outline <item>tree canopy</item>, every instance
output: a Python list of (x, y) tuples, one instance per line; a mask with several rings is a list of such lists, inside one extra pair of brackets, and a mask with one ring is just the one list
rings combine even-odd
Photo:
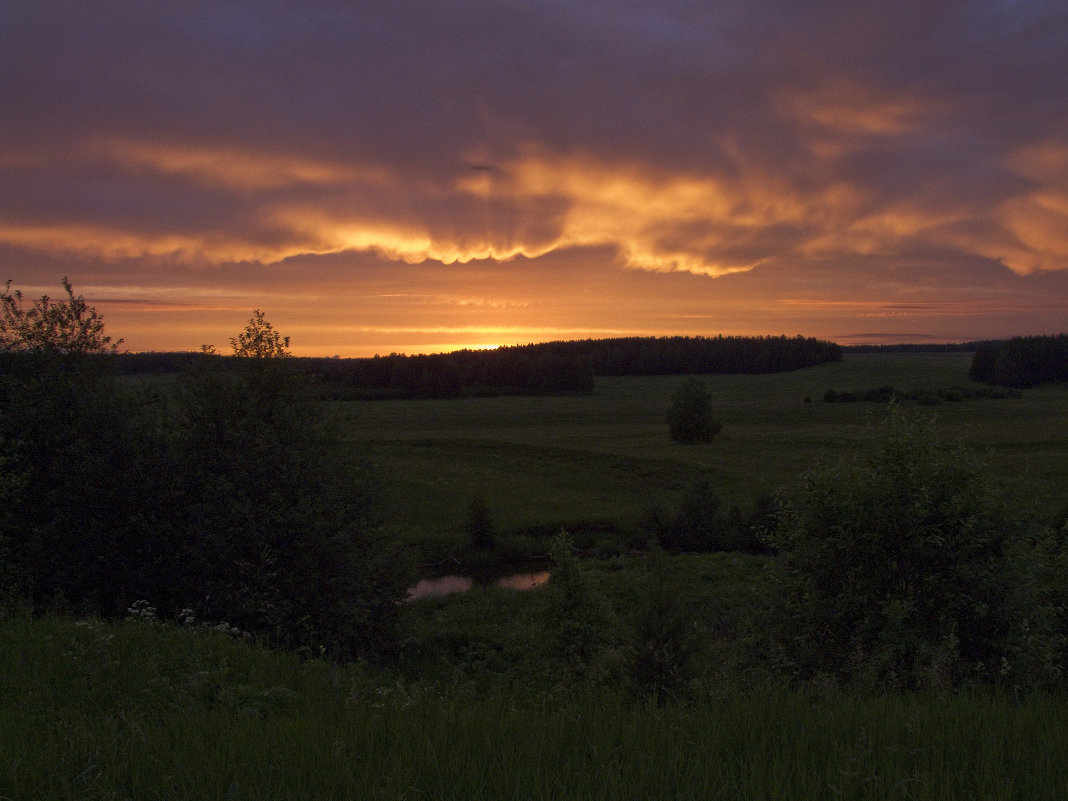
[(65, 277), (61, 280), (67, 299), (55, 301), (46, 294), (26, 307), (21, 290), (11, 291), (12, 281), (8, 280), (0, 295), (0, 352), (16, 352), (100, 353), (116, 351), (122, 340), (114, 342), (104, 331), (104, 321), (94, 307), (89, 306), (82, 296), (75, 296), (70, 281)]

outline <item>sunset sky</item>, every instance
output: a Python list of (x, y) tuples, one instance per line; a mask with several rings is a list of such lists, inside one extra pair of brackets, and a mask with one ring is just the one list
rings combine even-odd
[(912, 0), (861, 2), (782, 0), (263, 0), (0, 0), (0, 276), (31, 297), (60, 294), (63, 275), (105, 316), (110, 333), (131, 350), (194, 350), (206, 342), (223, 349), (258, 307), (290, 338), (297, 355), (416, 353), (577, 338), (642, 335), (803, 334), (841, 342), (944, 342), (1068, 331), (1068, 4), (1063, 0)]

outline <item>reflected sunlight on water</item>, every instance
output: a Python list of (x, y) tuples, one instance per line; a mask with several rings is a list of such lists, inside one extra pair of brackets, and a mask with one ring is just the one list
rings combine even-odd
[(470, 591), (476, 583), (485, 586), (496, 586), (508, 589), (521, 590), (530, 590), (546, 584), (551, 576), (547, 570), (538, 572), (515, 574), (497, 577), (477, 582), (471, 576), (449, 575), (421, 580), (407, 591), (407, 600), (413, 600)]

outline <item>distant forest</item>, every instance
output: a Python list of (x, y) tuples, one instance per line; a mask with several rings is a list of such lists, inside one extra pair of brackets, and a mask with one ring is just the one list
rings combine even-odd
[(1045, 383), (1068, 381), (1068, 333), (1054, 336), (1020, 337), (998, 342), (981, 343), (975, 352), (969, 374), (971, 379), (989, 384), (1018, 388), (1026, 388)]
[[(729, 373), (771, 373), (795, 370), (842, 359), (842, 349), (834, 343), (804, 337), (692, 337), (639, 337), (555, 342), (428, 355), (392, 355), (367, 358), (293, 358), (297, 367), (318, 379), (325, 397), (334, 399), (433, 398), (482, 395), (583, 393), (592, 391), (594, 376), (670, 375)], [(188, 353), (126, 353), (115, 355), (118, 372), (127, 374), (176, 372), (203, 358), (224, 359), (228, 357)]]

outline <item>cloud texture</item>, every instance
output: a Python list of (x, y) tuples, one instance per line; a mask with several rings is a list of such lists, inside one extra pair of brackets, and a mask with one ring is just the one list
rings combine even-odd
[(617, 333), (802, 333), (841, 338), (864, 334), (973, 338), (1068, 329), (1068, 7), (1058, 0), (869, 3), (499, 0), (353, 2), (36, 2), (0, 3), (0, 268), (22, 288), (56, 287), (61, 273), (95, 294), (119, 336), (121, 321), (137, 330), (131, 347), (197, 347), (162, 334), (216, 336), (237, 309), (274, 308), (308, 336), (308, 351), (428, 348)]

